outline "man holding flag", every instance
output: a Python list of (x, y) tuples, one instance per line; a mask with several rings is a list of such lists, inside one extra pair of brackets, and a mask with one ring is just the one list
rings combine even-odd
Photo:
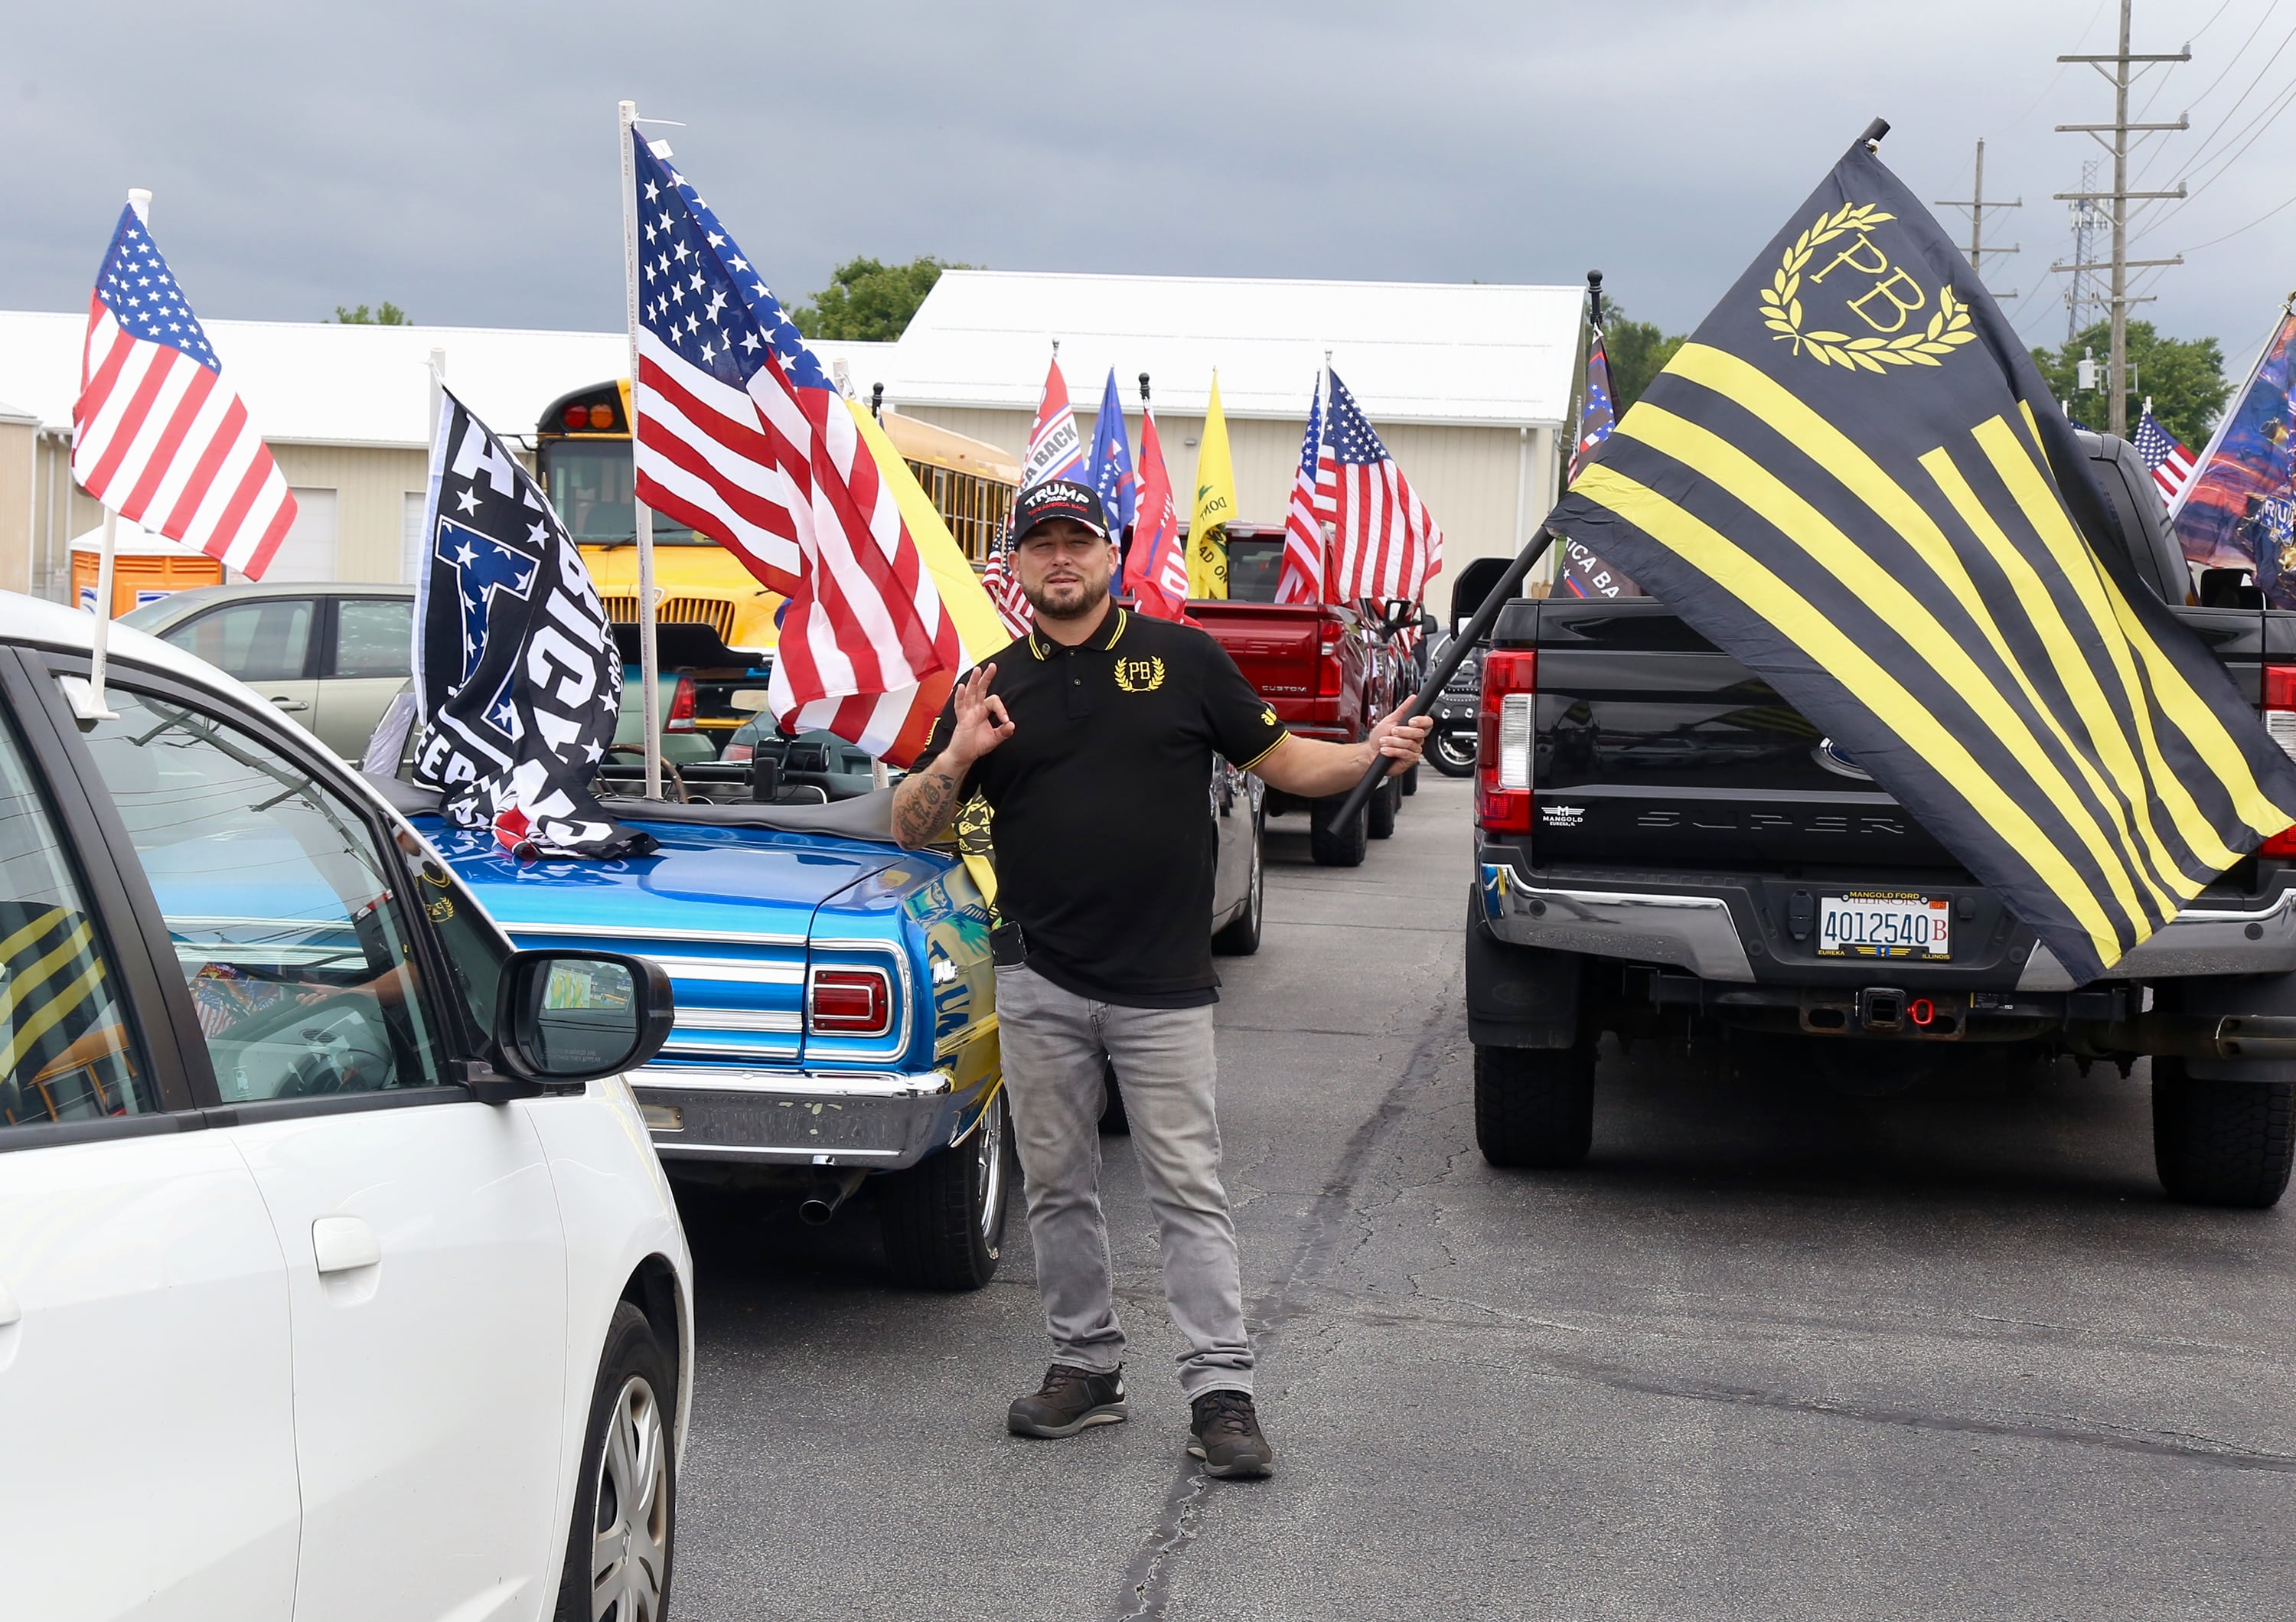
[(1079, 482), (1047, 480), (1016, 502), (1015, 570), (1035, 611), (1036, 628), (961, 682), (893, 805), (895, 833), (912, 848), (943, 837), (958, 806), (978, 791), (993, 808), (1002, 924), (994, 936), (1004, 1075), (1018, 1133), (1038, 1278), (1055, 1356), (1039, 1390), (1012, 1404), (1007, 1426), (1017, 1435), (1059, 1438), (1128, 1418), (1121, 1331), (1112, 1309), (1108, 1246), (1097, 1186), (1104, 1060), (1121, 1074), (1136, 1150), (1160, 1233), (1167, 1304), (1188, 1343), (1179, 1371), (1193, 1412), (1191, 1447), (1215, 1477), (1266, 1475), (1273, 1460), (1252, 1405), (1253, 1354), (1245, 1331), (1234, 1232), (1219, 1173), (1212, 1009), (1218, 995), (1208, 938), (1215, 854), (1203, 800), (1214, 751), (1283, 791), (1311, 799), (1344, 791), (1381, 758), (1396, 773), (1417, 763), (1430, 721), (1385, 718), (1360, 745), (1292, 736), (1211, 637), (1196, 627), (1127, 612), (1110, 601), (1117, 554), (1097, 494)]

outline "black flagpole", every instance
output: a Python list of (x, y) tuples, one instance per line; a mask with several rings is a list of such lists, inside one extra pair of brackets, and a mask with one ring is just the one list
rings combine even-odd
[[(1472, 647), (1487, 634), (1500, 610), (1513, 598), (1530, 569), (1543, 557), (1555, 538), (1553, 530), (1543, 528), (1522, 549), (1465, 626), (1460, 629), (1416, 694), (1400, 712), (1398, 721), (1407, 721), (1428, 711)], [(1358, 814), (1391, 763), (1383, 754), (1376, 757), (1359, 782), (1348, 791), (1331, 823), (1343, 828)]]

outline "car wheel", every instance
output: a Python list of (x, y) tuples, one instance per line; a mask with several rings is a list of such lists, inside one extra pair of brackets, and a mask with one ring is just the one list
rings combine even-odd
[(1478, 1146), (1488, 1164), (1501, 1167), (1559, 1168), (1580, 1164), (1590, 1149), (1596, 1055), (1591, 1043), (1566, 1049), (1538, 1049), (1476, 1045), (1474, 1056), (1475, 1123)]
[(1127, 1109), (1112, 1063), (1103, 1057), (1104, 1104), (1097, 1129), (1101, 1134), (1110, 1135), (1128, 1135), (1131, 1130)]
[(1471, 734), (1438, 729), (1431, 736), (1425, 756), (1442, 774), (1453, 777), (1465, 777), (1472, 774), (1476, 763), (1476, 745)]
[(1253, 824), (1247, 897), (1242, 910), (1211, 938), (1211, 947), (1217, 953), (1228, 955), (1250, 955), (1259, 948), (1264, 912), (1265, 881), (1262, 851), (1262, 826), (1256, 818)]
[(1400, 807), (1401, 792), (1398, 779), (1390, 776), (1383, 779), (1368, 800), (1366, 831), (1370, 839), (1384, 840), (1392, 836)]
[(2288, 1184), (2296, 1141), (2296, 1084), (2192, 1078), (2180, 1060), (2157, 1056), (2152, 1061), (2152, 1102), (2156, 1171), (2169, 1196), (2185, 1203), (2243, 1208), (2267, 1208), (2277, 1204)]
[(981, 1289), (996, 1275), (1000, 1256), (1014, 1157), (1005, 1095), (1000, 1085), (965, 1140), (931, 1155), (913, 1167), (877, 1178), (881, 1228), (890, 1268), (901, 1282), (942, 1291)]
[(1365, 859), (1367, 848), (1368, 805), (1344, 830), (1333, 827), (1332, 815), (1341, 802), (1338, 797), (1314, 801), (1311, 811), (1310, 848), (1313, 860), (1321, 866), (1358, 867)]
[(1420, 767), (1416, 763), (1398, 778), (1401, 793), (1406, 797), (1415, 795), (1418, 791)]
[(671, 1577), (676, 1495), (675, 1461), (671, 1446), (675, 1390), (668, 1358), (644, 1315), (635, 1305), (619, 1302), (611, 1321), (590, 1409), (573, 1520), (554, 1622), (659, 1622), (665, 1613)]

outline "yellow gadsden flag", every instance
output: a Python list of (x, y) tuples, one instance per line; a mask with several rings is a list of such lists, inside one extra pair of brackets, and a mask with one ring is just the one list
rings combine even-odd
[(1193, 599), (1226, 599), (1228, 595), (1228, 564), (1226, 527), (1234, 520), (1236, 509), (1231, 454), (1215, 369), (1198, 460), (1195, 495), (1188, 546), (1188, 596)]

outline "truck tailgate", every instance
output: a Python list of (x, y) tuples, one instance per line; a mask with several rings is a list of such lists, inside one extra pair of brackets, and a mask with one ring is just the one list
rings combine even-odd
[(1951, 856), (1844, 752), (1756, 676), (1654, 602), (1581, 602), (1549, 599), (1538, 605), (1534, 852), (1541, 867), (1555, 862), (1729, 869), (1843, 866), (1864, 870), (1957, 869)]
[(1316, 696), (1322, 613), (1316, 605), (1192, 601), (1188, 610), (1224, 647), (1257, 692), (1272, 700), (1304, 700)]

